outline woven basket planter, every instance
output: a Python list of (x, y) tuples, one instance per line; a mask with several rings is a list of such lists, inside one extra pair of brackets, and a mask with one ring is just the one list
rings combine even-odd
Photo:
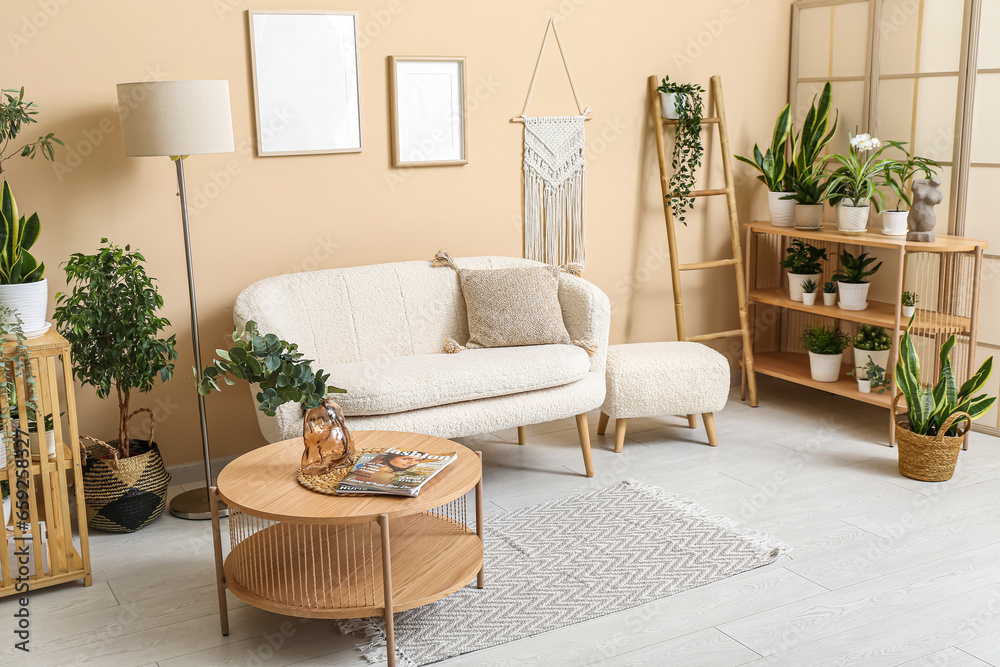
[(171, 478), (165, 467), (157, 446), (153, 440), (152, 412), (147, 409), (134, 411), (129, 419), (141, 412), (149, 412), (151, 420), (150, 440), (130, 439), (130, 458), (120, 459), (115, 448), (99, 440), (84, 436), (92, 444), (84, 448), (83, 481), (88, 524), (91, 528), (107, 532), (130, 533), (148, 525), (164, 513), (167, 487)]
[[(898, 466), (900, 474), (917, 480), (933, 482), (950, 480), (953, 475), (964, 437), (971, 425), (971, 418), (966, 412), (952, 414), (941, 428), (936, 436), (921, 435), (914, 433), (900, 421), (897, 406), (902, 394), (898, 392), (893, 401), (892, 407), (896, 420), (895, 430), (898, 449)], [(953, 425), (955, 421), (962, 418), (966, 420), (958, 428), (958, 435), (950, 437), (944, 435)]]

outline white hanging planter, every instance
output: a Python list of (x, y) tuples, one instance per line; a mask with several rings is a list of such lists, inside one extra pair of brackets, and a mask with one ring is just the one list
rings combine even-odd
[(860, 350), (855, 348), (853, 352), (854, 356), (854, 364), (855, 368), (863, 368), (867, 363), (870, 355), (873, 362), (882, 368), (886, 370), (886, 375), (891, 375), (887, 369), (888, 359), (890, 350), (880, 350), (876, 351), (866, 350)]
[(801, 302), (803, 299), (802, 283), (808, 280), (813, 280), (818, 282), (822, 274), (795, 274), (788, 271), (789, 294), (790, 300)]
[(816, 292), (807, 293), (803, 291), (802, 296), (802, 300), (804, 305), (809, 306), (815, 305)]
[(892, 236), (903, 236), (907, 234), (908, 230), (907, 217), (908, 219), (908, 211), (887, 210), (882, 212), (882, 234)]
[(914, 315), (916, 306), (910, 306), (902, 305), (902, 316), (906, 318), (910, 318)]
[(871, 393), (871, 380), (867, 379), (858, 379), (858, 388), (860, 393), (864, 393), (866, 394)]
[(834, 306), (836, 303), (837, 296), (836, 292), (831, 293), (823, 292), (823, 302), (825, 306)]
[(866, 204), (862, 206), (855, 206), (847, 204), (841, 204), (837, 206), (837, 227), (839, 232), (846, 234), (856, 235), (865, 233), (867, 229), (870, 212), (870, 206)]
[(838, 287), (840, 296), (838, 305), (842, 310), (859, 311), (864, 310), (868, 308), (867, 295), (871, 284), (867, 282), (857, 283), (838, 282)]
[(781, 198), (794, 193), (780, 192), (768, 192), (768, 205), (771, 223), (775, 226), (782, 227), (794, 227), (796, 223), (795, 210), (797, 204), (794, 200)]
[(31, 283), (4, 285), (0, 285), (0, 303), (14, 310), (21, 318), (25, 334), (34, 334), (27, 337), (38, 337), (48, 329), (45, 319), (48, 302), (47, 279)]
[[(29, 434), (29, 441), (31, 456), (34, 458), (40, 458), (40, 435), (36, 432)], [(56, 451), (55, 432), (51, 430), (45, 433), (46, 437), (47, 451), (47, 458), (55, 457)]]
[(824, 208), (824, 204), (795, 204), (795, 228), (803, 230), (818, 230), (822, 228), (822, 221)]
[[(679, 116), (676, 110), (676, 93), (665, 93), (660, 91), (661, 116), (666, 119), (677, 120)], [(686, 96), (682, 96), (681, 107), (686, 106), (687, 102)]]
[(840, 377), (843, 353), (837, 354), (820, 354), (809, 352), (810, 368), (811, 377), (814, 381), (832, 383), (838, 381)]

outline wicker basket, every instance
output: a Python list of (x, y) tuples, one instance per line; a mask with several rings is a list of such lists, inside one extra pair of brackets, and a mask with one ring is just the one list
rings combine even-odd
[(136, 453), (125, 459), (120, 459), (116, 448), (95, 438), (82, 436), (92, 444), (84, 448), (83, 481), (88, 525), (92, 528), (108, 532), (131, 533), (147, 525), (162, 515), (165, 509), (166, 493), (170, 478), (153, 437), (155, 423), (150, 409), (142, 408), (129, 415), (129, 420), (143, 412), (150, 413), (150, 440), (130, 439), (130, 451)]
[[(948, 481), (953, 475), (964, 437), (971, 425), (971, 416), (965, 412), (953, 413), (939, 430), (938, 435), (930, 436), (913, 433), (905, 424), (905, 418), (900, 421), (897, 406), (902, 394), (897, 392), (892, 404), (892, 409), (896, 419), (895, 431), (898, 448), (898, 469), (902, 475), (922, 481)], [(953, 426), (955, 421), (962, 418), (966, 419), (958, 428), (958, 436), (950, 437), (944, 435)]]

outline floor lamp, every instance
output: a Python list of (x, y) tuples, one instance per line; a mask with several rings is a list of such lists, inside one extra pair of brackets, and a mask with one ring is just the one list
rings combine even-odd
[[(184, 158), (190, 155), (234, 152), (228, 80), (191, 80), (180, 81), (143, 82), (118, 84), (117, 90), (124, 148), (126, 156), (168, 156), (175, 161), (183, 226), (191, 315), (191, 325), (195, 367), (200, 371), (202, 367), (186, 192), (184, 176)], [(206, 488), (188, 491), (175, 496), (170, 503), (171, 514), (186, 519), (211, 519), (208, 490), (213, 480), (211, 468), (204, 397), (198, 394), (198, 403), (205, 472)]]

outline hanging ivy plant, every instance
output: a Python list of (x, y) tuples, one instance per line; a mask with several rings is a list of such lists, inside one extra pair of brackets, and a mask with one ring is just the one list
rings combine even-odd
[(695, 171), (702, 164), (703, 148), (701, 140), (703, 105), (701, 94), (705, 92), (703, 88), (696, 84), (682, 84), (670, 81), (667, 75), (658, 88), (659, 92), (674, 94), (674, 103), (678, 118), (672, 157), (673, 172), (669, 184), (671, 205), (675, 219), (686, 225), (685, 218), (687, 211), (693, 210), (694, 200), (689, 196), (695, 185)]

